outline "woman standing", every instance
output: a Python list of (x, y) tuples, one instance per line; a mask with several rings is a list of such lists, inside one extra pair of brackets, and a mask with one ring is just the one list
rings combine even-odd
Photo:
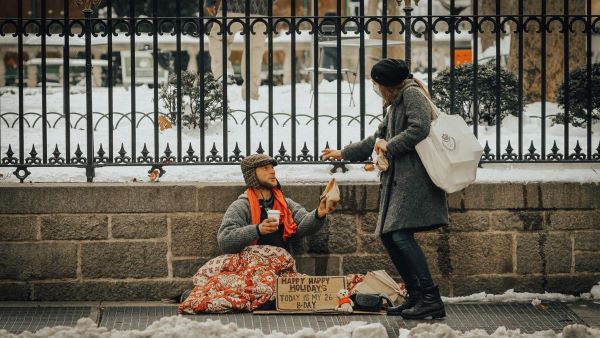
[(404, 60), (383, 59), (373, 66), (371, 73), (373, 88), (383, 99), (387, 112), (375, 135), (347, 146), (341, 150), (322, 150), (323, 159), (347, 160), (353, 162), (367, 160), (374, 148), (378, 155), (381, 151), (389, 159), (389, 168), (381, 174), (381, 195), (376, 230), (406, 286), (408, 296), (403, 304), (388, 310), (388, 315), (400, 315), (407, 319), (445, 318), (444, 304), (441, 300), (438, 288), (434, 283), (424, 254), (414, 236), (415, 232), (434, 229), (448, 224), (448, 217), (446, 193), (432, 183), (415, 149), (416, 144), (427, 137), (430, 128), (432, 109), (425, 95), (430, 95), (419, 80), (414, 80)]

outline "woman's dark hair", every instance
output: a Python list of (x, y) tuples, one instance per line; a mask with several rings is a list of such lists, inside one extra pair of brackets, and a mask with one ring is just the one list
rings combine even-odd
[(380, 85), (379, 86), (382, 97), (384, 101), (384, 106), (387, 107), (391, 105), (399, 96), (404, 86), (406, 80), (412, 80), (416, 82), (419, 87), (428, 98), (431, 99), (431, 96), (426, 86), (421, 80), (412, 78), (412, 76), (399, 83), (398, 85), (391, 87)]

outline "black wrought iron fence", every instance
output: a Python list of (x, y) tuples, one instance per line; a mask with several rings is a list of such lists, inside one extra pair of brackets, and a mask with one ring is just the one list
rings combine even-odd
[[(310, 15), (296, 12), (296, 0), (290, 0), (289, 15), (274, 15), (272, 0), (267, 1), (266, 13), (254, 14), (248, 1), (242, 16), (232, 17), (226, 0), (215, 16), (204, 15), (206, 4), (198, 0), (196, 16), (182, 15), (182, 0), (175, 1), (175, 16), (159, 15), (159, 0), (147, 0), (152, 12), (140, 14), (135, 1), (127, 1), (129, 12), (119, 17), (113, 15), (116, 1), (82, 1), (84, 18), (76, 18), (65, 0), (61, 17), (48, 17), (45, 0), (39, 3), (39, 17), (24, 14), (24, 0), (14, 0), (18, 17), (0, 19), (0, 55), (4, 55), (4, 85), (0, 90), (0, 131), (1, 167), (16, 167), (15, 174), (22, 182), (30, 173), (29, 168), (59, 166), (86, 167), (88, 182), (93, 180), (95, 168), (106, 166), (150, 166), (163, 172), (164, 165), (231, 164), (254, 152), (265, 152), (288, 164), (321, 163), (320, 152), (324, 147), (340, 147), (368, 136), (381, 120), (384, 112), (379, 101), (373, 101), (368, 76), (373, 57), (368, 48), (379, 47), (377, 58), (389, 57), (391, 48), (402, 49), (416, 76), (426, 82), (437, 105), (449, 114), (462, 114), (485, 146), (482, 162), (599, 162), (600, 66), (595, 63), (600, 49), (594, 42), (600, 32), (599, 17), (592, 15), (592, 0), (572, 13), (569, 0), (562, 3), (562, 13), (549, 12), (545, 0), (534, 10), (525, 11), (526, 0), (518, 0), (514, 13), (501, 13), (501, 1), (496, 1), (495, 13), (479, 14), (478, 1), (472, 1), (471, 14), (458, 14), (453, 0), (448, 15), (433, 14), (432, 0), (426, 4), (426, 14), (413, 15), (412, 1), (397, 1), (403, 15), (389, 15), (388, 1), (382, 3), (380, 15), (366, 15), (364, 2), (359, 2), (357, 13), (345, 13), (346, 3), (338, 0), (332, 13), (318, 13), (319, 1), (312, 1)], [(220, 79), (210, 78), (207, 59), (211, 36), (220, 38), (220, 52), (226, 56), (231, 49), (243, 49), (245, 65), (251, 65), (251, 39), (228, 43), (237, 27), (241, 27), (241, 37), (262, 34), (266, 42), (265, 78), (259, 88), (262, 100), (252, 101), (252, 85), (242, 87), (243, 101), (233, 93), (239, 90), (227, 61), (222, 63)], [(84, 66), (83, 85), (70, 82), (76, 65)], [(16, 77), (8, 83), (7, 56), (14, 55)], [(49, 86), (51, 68), (58, 66), (59, 87)], [(287, 63), (278, 72), (276, 54), (284, 51)], [(253, 71), (250, 66), (243, 68), (243, 78), (250, 79)], [(49, 57), (51, 49), (58, 46), (59, 57)], [(288, 78), (284, 85), (275, 85), (276, 77)], [(321, 83), (323, 76), (333, 78), (333, 83)], [(84, 59), (72, 58), (76, 49)], [(480, 48), (486, 39), (490, 49)], [(99, 18), (98, 8), (107, 14)], [(318, 88), (326, 87), (334, 92), (326, 92)], [(539, 81), (537, 89), (529, 83)], [(50, 105), (48, 99), (61, 102)]]

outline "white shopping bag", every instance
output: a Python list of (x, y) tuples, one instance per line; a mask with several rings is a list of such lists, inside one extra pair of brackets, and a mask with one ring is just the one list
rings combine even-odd
[(475, 181), (477, 168), (483, 149), (464, 120), (459, 115), (448, 115), (438, 110), (429, 98), (425, 95), (433, 110), (431, 127), (428, 137), (416, 145), (416, 150), (423, 164), (434, 184), (448, 193), (452, 193), (463, 189)]
[(377, 270), (375, 271), (370, 271), (365, 275), (364, 280), (356, 285), (355, 290), (360, 293), (379, 294), (386, 296), (396, 305), (401, 304), (404, 300), (402, 292), (397, 282), (396, 282), (389, 276), (385, 270)]

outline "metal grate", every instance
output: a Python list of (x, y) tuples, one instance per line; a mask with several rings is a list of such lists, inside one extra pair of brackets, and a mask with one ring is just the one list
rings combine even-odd
[[(447, 319), (434, 322), (446, 324), (457, 330), (464, 331), (479, 328), (491, 333), (495, 331), (497, 327), (504, 326), (510, 329), (518, 328), (525, 333), (551, 329), (557, 332), (562, 330), (564, 326), (577, 323), (586, 324), (563, 303), (548, 303), (546, 310), (541, 310), (529, 304), (505, 303), (507, 304), (448, 304), (446, 308), (447, 312)], [(412, 328), (419, 324), (419, 321), (406, 321), (401, 318), (382, 315), (257, 315), (246, 313), (234, 314), (205, 314), (185, 317), (196, 321), (219, 320), (224, 324), (234, 322), (240, 327), (261, 329), (265, 333), (276, 331), (287, 333), (294, 333), (305, 327), (310, 327), (317, 331), (326, 329), (331, 326), (348, 324), (352, 321), (364, 321), (369, 323), (380, 322), (385, 326), (390, 337), (398, 337), (400, 328)], [(154, 321), (163, 317), (176, 314), (176, 307), (109, 307), (104, 310), (101, 325), (111, 329), (137, 329), (142, 330)]]
[(528, 333), (538, 331), (551, 329), (557, 332), (562, 330), (564, 326), (577, 323), (582, 324), (586, 324), (575, 313), (570, 310), (566, 304), (555, 302), (557, 303), (546, 303), (546, 309), (542, 310), (535, 307), (528, 303), (477, 304), (458, 304), (447, 306), (447, 316), (445, 323), (457, 330), (465, 331), (476, 328), (485, 329), (488, 333), (492, 333), (500, 326), (504, 326), (509, 329), (519, 329), (523, 332)]
[(6, 307), (0, 309), (0, 328), (8, 331), (12, 333), (19, 333), (25, 331), (34, 332), (42, 328), (56, 326), (75, 326), (78, 319), (85, 317), (90, 317), (91, 308), (87, 307)]
[(154, 306), (150, 307), (140, 306), (130, 306), (126, 307), (108, 307), (102, 310), (102, 314), (100, 326), (106, 327), (110, 329), (125, 330), (143, 330), (155, 321), (163, 317), (172, 316), (177, 314), (177, 308), (173, 306)]
[[(551, 329), (557, 332), (567, 325), (576, 323), (586, 324), (563, 303), (547, 303), (546, 309), (542, 310), (528, 304), (505, 303), (503, 304), (447, 304), (447, 319), (434, 322), (446, 324), (457, 330), (463, 331), (479, 328), (491, 333), (499, 326), (504, 326), (510, 329), (519, 329), (525, 333)], [(370, 323), (379, 322), (385, 326), (390, 337), (398, 337), (400, 328), (411, 328), (419, 324), (419, 321), (406, 321), (399, 317), (380, 315), (257, 315), (246, 313), (237, 313), (233, 314), (205, 314), (185, 317), (196, 321), (219, 320), (225, 324), (232, 322), (241, 327), (259, 329), (266, 333), (274, 332), (293, 333), (307, 327), (320, 331), (336, 325), (344, 325), (354, 321), (362, 321)], [(44, 327), (61, 325), (74, 326), (80, 317), (90, 317), (91, 307), (0, 307), (0, 328), (16, 334), (25, 331), (34, 332)], [(137, 329), (141, 331), (160, 318), (177, 314), (177, 308), (173, 306), (109, 306), (102, 310), (102, 317), (100, 325), (110, 329), (125, 330)]]

